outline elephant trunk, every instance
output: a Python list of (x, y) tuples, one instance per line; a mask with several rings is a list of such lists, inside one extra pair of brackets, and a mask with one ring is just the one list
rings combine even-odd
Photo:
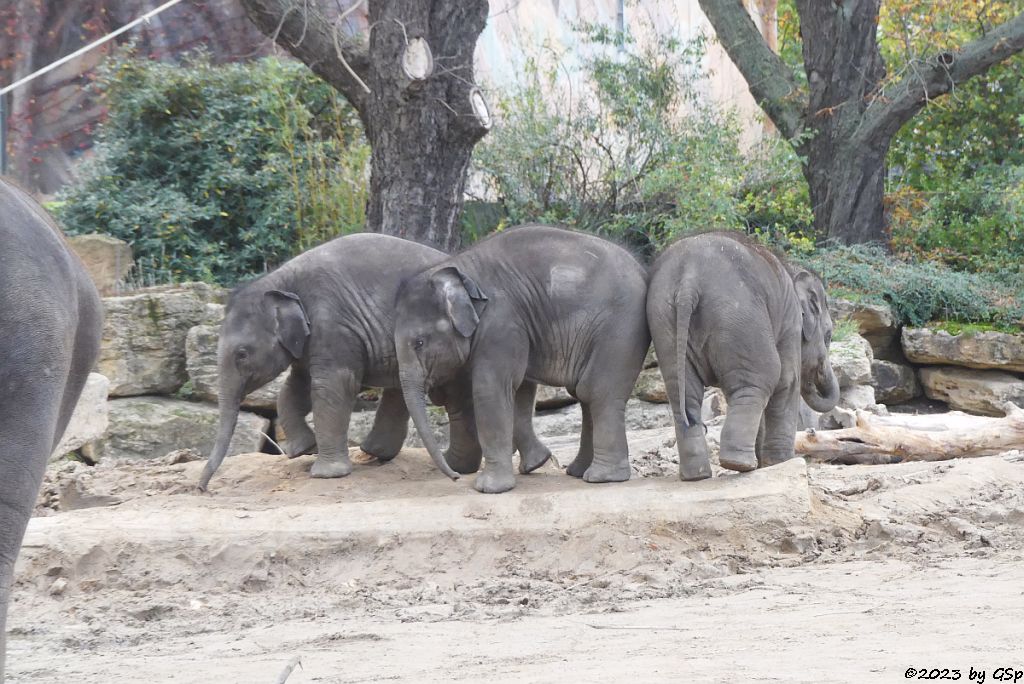
[(435, 438), (427, 417), (426, 400), (423, 382), (414, 380), (403, 374), (401, 381), (405, 403), (419, 435), (438, 469), (454, 481), (460, 477), (448, 464)]
[(206, 493), (209, 482), (221, 464), (229, 447), (238, 419), (242, 397), (242, 391), (240, 386), (226, 391), (223, 387), (219, 398), (219, 423), (217, 439), (200, 478), (198, 489)]
[(840, 397), (840, 387), (830, 363), (826, 360), (815, 374), (813, 382), (807, 384), (803, 390), (803, 398), (810, 408), (820, 413), (825, 413), (836, 407)]

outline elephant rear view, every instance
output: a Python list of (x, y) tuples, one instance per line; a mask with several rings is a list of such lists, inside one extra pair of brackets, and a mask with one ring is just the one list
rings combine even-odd
[[(269, 382), (290, 367), (290, 372), (278, 398), (278, 419), (288, 439), (285, 446), (289, 456), (318, 452), (310, 475), (322, 478), (344, 477), (353, 470), (348, 453), (348, 425), (358, 393), (363, 386), (384, 388), (372, 429), (360, 447), (383, 463), (399, 453), (407, 433), (409, 416), (399, 386), (398, 369), (393, 340), (394, 301), (401, 281), (444, 258), (447, 254), (421, 244), (381, 234), (365, 233), (339, 237), (293, 258), (274, 271), (234, 290), (228, 300), (218, 348), (220, 422), (216, 443), (200, 479), (199, 488), (205, 491), (227, 452), (244, 396)], [(445, 389), (443, 402), (448, 410), (453, 458), (471, 458), (480, 451), (470, 425), (469, 389), (458, 386), (457, 381)], [(312, 410), (315, 433), (305, 421)], [(441, 460), (442, 470), (456, 477)]]
[(823, 286), (818, 276), (781, 258), (759, 244), (733, 232), (711, 232), (681, 239), (660, 255), (652, 266), (647, 304), (648, 321), (674, 416), (682, 480), (710, 478), (711, 469), (700, 412), (705, 386), (719, 386), (727, 397), (728, 409), (721, 440), (720, 463), (724, 467), (742, 472), (793, 458), (800, 395), (817, 411), (830, 411), (839, 399), (839, 387), (827, 354), (833, 327)]
[[(630, 475), (624, 418), (625, 405), (642, 365), (650, 341), (645, 314), (646, 271), (627, 251), (596, 236), (534, 224), (501, 232), (415, 276), (402, 286), (397, 305), (395, 341), (407, 406), (422, 439), (437, 461), (441, 457), (427, 422), (424, 394), (464, 372), (471, 376), (475, 424), (486, 465), (473, 484), (478, 491), (492, 493), (510, 490), (516, 482), (511, 463), (514, 449), (520, 453), (520, 472), (526, 473), (542, 465), (551, 454), (532, 434), (531, 423), (537, 383), (566, 387), (582, 403), (583, 421), (580, 450), (567, 472), (590, 482), (623, 481)], [(451, 464), (461, 472), (475, 472), (477, 462)]]
[(71, 253), (54, 223), (24, 191), (0, 178), (0, 319), (0, 514), (0, 682), (4, 677), (6, 618), (15, 562), (38, 493), (48, 458), (59, 443), (89, 373), (98, 355), (102, 322), (101, 302), (79, 259)]

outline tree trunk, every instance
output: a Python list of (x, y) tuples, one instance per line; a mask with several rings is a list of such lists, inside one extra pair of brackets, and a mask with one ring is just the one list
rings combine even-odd
[[(324, 0), (241, 0), (250, 18), (261, 29), (342, 93), (360, 114), (372, 152), (367, 229), (421, 241), (447, 251), (457, 250), (461, 242), (460, 219), (466, 175), (473, 147), (490, 129), (490, 117), (472, 102), (482, 102), (474, 82), (473, 57), (476, 41), (486, 22), (489, 8), (487, 0), (368, 0), (369, 45), (360, 45), (342, 35), (341, 27), (327, 18)], [(410, 62), (404, 59), (408, 50), (420, 58)]]
[(808, 164), (804, 166), (804, 174), (809, 186), (809, 196), (814, 215), (814, 223), (817, 234), (840, 243), (850, 244), (885, 241), (886, 233), (883, 211), (885, 153), (869, 150), (852, 150), (847, 146), (837, 148), (830, 144), (812, 144), (807, 145)]

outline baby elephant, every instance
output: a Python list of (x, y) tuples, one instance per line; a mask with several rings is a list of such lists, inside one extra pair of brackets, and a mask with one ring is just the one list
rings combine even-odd
[[(216, 444), (200, 479), (199, 488), (205, 491), (227, 450), (238, 417), (240, 403), (247, 394), (269, 382), (291, 365), (291, 370), (278, 398), (278, 416), (288, 438), (286, 447), (290, 457), (319, 450), (310, 475), (323, 478), (346, 476), (351, 470), (347, 438), (350, 415), (358, 393), (363, 385), (384, 388), (371, 432), (360, 447), (383, 462), (398, 454), (408, 431), (409, 416), (400, 389), (393, 339), (394, 302), (401, 281), (446, 257), (444, 253), (413, 242), (378, 234), (357, 234), (337, 238), (292, 259), (273, 272), (235, 290), (228, 301), (218, 349), (220, 425)], [(449, 414), (453, 459), (479, 458), (479, 446), (473, 433), (469, 385), (456, 379), (440, 392)], [(316, 435), (304, 419), (312, 409)], [(443, 458), (439, 457), (438, 466), (451, 475)]]
[(839, 387), (827, 354), (833, 328), (823, 285), (815, 274), (789, 263), (755, 242), (733, 232), (712, 232), (685, 238), (670, 246), (652, 266), (647, 303), (648, 320), (674, 416), (680, 463), (680, 479), (693, 481), (710, 477), (711, 470), (700, 412), (705, 386), (719, 386), (727, 397), (728, 411), (721, 438), (720, 464), (725, 468), (743, 472), (793, 458), (800, 395), (815, 411), (830, 411), (839, 399)]
[[(646, 286), (644, 269), (628, 252), (595, 236), (533, 224), (501, 232), (419, 274), (403, 285), (397, 301), (395, 342), (405, 400), (418, 431), (436, 461), (440, 457), (427, 420), (423, 393), (467, 370), (471, 378), (475, 421), (485, 463), (473, 486), (480, 492), (505, 492), (516, 484), (511, 461), (514, 449), (519, 451), (522, 474), (540, 467), (551, 455), (530, 430), (537, 383), (566, 387), (582, 404), (584, 422), (579, 452), (567, 472), (590, 482), (624, 481), (630, 474), (624, 419), (625, 404), (643, 364), (649, 338), (644, 309)], [(450, 463), (460, 473), (476, 472), (481, 461), (477, 458)]]

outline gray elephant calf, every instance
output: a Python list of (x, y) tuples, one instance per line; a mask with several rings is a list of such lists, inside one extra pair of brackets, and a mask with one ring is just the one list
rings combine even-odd
[(700, 412), (705, 386), (719, 386), (727, 396), (728, 410), (721, 438), (720, 462), (723, 467), (743, 472), (793, 458), (800, 395), (817, 411), (830, 411), (839, 399), (839, 388), (827, 354), (833, 326), (827, 307), (826, 294), (817, 275), (785, 261), (755, 242), (732, 232), (698, 234), (678, 241), (661, 254), (652, 266), (647, 303), (648, 320), (675, 421), (681, 480), (710, 478), (711, 470)]
[[(642, 365), (650, 340), (644, 311), (646, 270), (626, 251), (595, 236), (535, 224), (501, 232), (415, 276), (402, 287), (397, 304), (395, 340), (403, 389), (414, 423), (436, 462), (441, 457), (427, 422), (423, 393), (467, 370), (471, 377), (476, 427), (486, 465), (473, 484), (478, 491), (493, 493), (509, 490), (516, 484), (512, 466), (513, 449), (520, 452), (520, 472), (527, 473), (543, 464), (551, 454), (532, 434), (531, 421), (537, 383), (566, 387), (582, 404), (584, 422), (579, 452), (567, 472), (590, 482), (623, 481), (630, 476), (624, 418), (625, 405)], [(479, 457), (451, 462), (459, 473), (475, 472), (481, 463)]]
[(4, 677), (6, 616), (15, 562), (51, 452), (57, 447), (99, 351), (102, 321), (102, 311), (98, 294), (77, 257), (70, 252), (55, 224), (25, 192), (0, 178), (0, 322), (0, 512), (0, 682)]
[[(314, 477), (340, 477), (351, 473), (347, 438), (350, 415), (361, 387), (368, 386), (384, 388), (371, 431), (360, 448), (384, 462), (398, 454), (407, 435), (409, 415), (400, 388), (393, 338), (394, 303), (400, 282), (447, 256), (438, 250), (394, 237), (368, 233), (340, 237), (297, 256), (273, 272), (235, 290), (229, 298), (218, 349), (220, 426), (216, 444), (200, 479), (199, 488), (204, 491), (224, 457), (237, 422), (240, 403), (247, 394), (272, 380), (291, 365), (291, 370), (278, 398), (278, 416), (287, 437), (286, 449), (291, 457), (319, 450), (310, 474)], [(473, 433), (470, 391), (457, 377), (441, 393), (449, 414), (452, 459), (479, 458), (479, 446)], [(438, 466), (450, 476), (456, 476), (439, 455)], [(304, 419), (312, 409), (316, 435)]]

